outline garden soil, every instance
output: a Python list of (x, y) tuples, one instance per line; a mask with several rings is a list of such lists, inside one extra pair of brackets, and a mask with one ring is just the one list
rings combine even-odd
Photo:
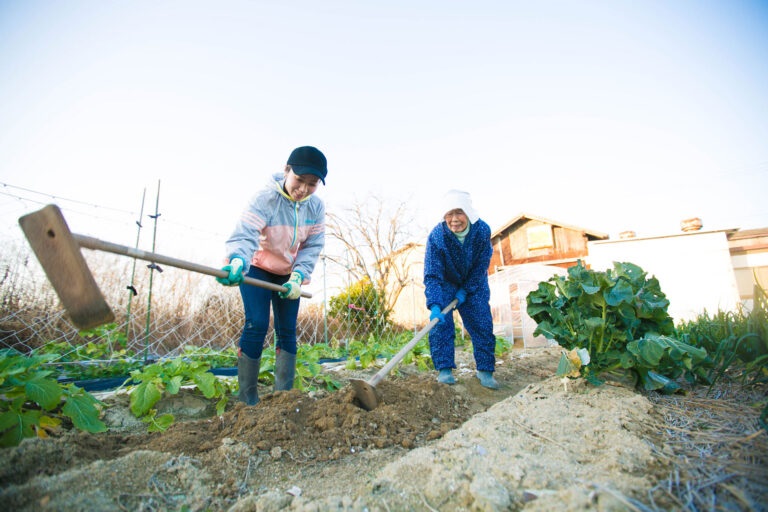
[[(252, 408), (233, 401), (222, 416), (213, 415), (212, 403), (188, 391), (160, 402), (160, 412), (174, 412), (177, 421), (165, 432), (148, 433), (145, 425), (129, 415), (127, 394), (102, 397), (107, 404), (104, 419), (111, 429), (102, 435), (70, 431), (50, 439), (27, 439), (18, 447), (0, 450), (0, 510), (15, 511), (180, 511), (319, 511), (334, 510), (357, 511), (657, 510), (684, 509), (686, 505), (672, 489), (686, 486), (681, 448), (669, 443), (670, 421), (653, 397), (616, 382), (593, 388), (580, 380), (563, 381), (554, 375), (560, 353), (556, 348), (514, 351), (498, 361), (496, 376), (502, 389), (490, 390), (478, 385), (470, 352), (457, 351), (457, 385), (438, 385), (435, 372), (420, 372), (403, 364), (376, 386), (383, 400), (376, 409), (368, 412), (357, 406), (348, 378), (370, 378), (376, 370), (348, 371), (339, 365), (324, 368), (343, 384), (339, 392), (271, 392), (266, 387), (259, 390), (263, 400)], [(761, 510), (768, 497), (764, 487), (739, 488), (731, 473), (737, 509)], [(766, 437), (765, 432), (744, 433), (752, 442)], [(758, 454), (758, 464), (765, 464), (766, 453)]]

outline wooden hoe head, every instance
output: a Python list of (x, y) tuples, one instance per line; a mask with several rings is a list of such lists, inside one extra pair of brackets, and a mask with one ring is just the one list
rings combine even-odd
[(41, 209), (19, 218), (19, 223), (37, 258), (75, 326), (81, 329), (88, 329), (114, 321), (114, 314), (106, 302), (80, 251), (80, 247), (73, 236), (59, 208), (55, 205), (48, 205)]

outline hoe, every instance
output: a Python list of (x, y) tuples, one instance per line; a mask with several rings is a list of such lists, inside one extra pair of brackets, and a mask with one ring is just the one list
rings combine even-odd
[[(415, 335), (413, 339), (406, 344), (396, 355), (369, 380), (365, 381), (360, 379), (351, 379), (350, 382), (355, 392), (355, 396), (362, 408), (368, 411), (375, 409), (381, 400), (375, 386), (401, 361), (408, 352), (412, 350), (419, 341), (437, 324), (439, 320), (435, 318)], [(442, 310), (443, 316), (449, 313), (457, 306), (458, 301), (455, 299)]]
[[(98, 287), (80, 251), (81, 247), (113, 253), (217, 277), (224, 277), (228, 275), (226, 271), (103, 241), (95, 238), (71, 233), (59, 208), (55, 205), (48, 205), (43, 208), (19, 218), (19, 223), (41, 265), (74, 325), (80, 329), (88, 329), (114, 321), (114, 315)], [(276, 291), (286, 291), (285, 287), (245, 276), (243, 283)], [(311, 298), (311, 294), (302, 291), (302, 297)]]

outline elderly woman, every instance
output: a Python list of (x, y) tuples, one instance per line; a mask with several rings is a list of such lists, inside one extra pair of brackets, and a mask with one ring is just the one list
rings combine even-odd
[(495, 338), (489, 301), (488, 269), (492, 253), (489, 227), (478, 215), (472, 206), (470, 195), (464, 191), (451, 190), (445, 195), (443, 205), (443, 219), (429, 234), (426, 249), (424, 273), (424, 279), (427, 308), (431, 311), (430, 321), (437, 318), (438, 322), (429, 334), (429, 341), (432, 360), (438, 373), (438, 382), (455, 385), (453, 370), (455, 366), (455, 329), (453, 315), (444, 316), (441, 311), (455, 298), (458, 302), (458, 311), (472, 342), (478, 378), (482, 386), (497, 390), (499, 386), (493, 375), (495, 368)]

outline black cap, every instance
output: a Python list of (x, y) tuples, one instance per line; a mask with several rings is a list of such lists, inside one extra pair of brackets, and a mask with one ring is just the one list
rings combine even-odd
[(327, 161), (323, 153), (316, 148), (311, 146), (303, 146), (294, 149), (288, 159), (287, 164), (291, 166), (294, 173), (298, 175), (311, 174), (317, 176), (325, 184), (324, 180), (327, 174)]

